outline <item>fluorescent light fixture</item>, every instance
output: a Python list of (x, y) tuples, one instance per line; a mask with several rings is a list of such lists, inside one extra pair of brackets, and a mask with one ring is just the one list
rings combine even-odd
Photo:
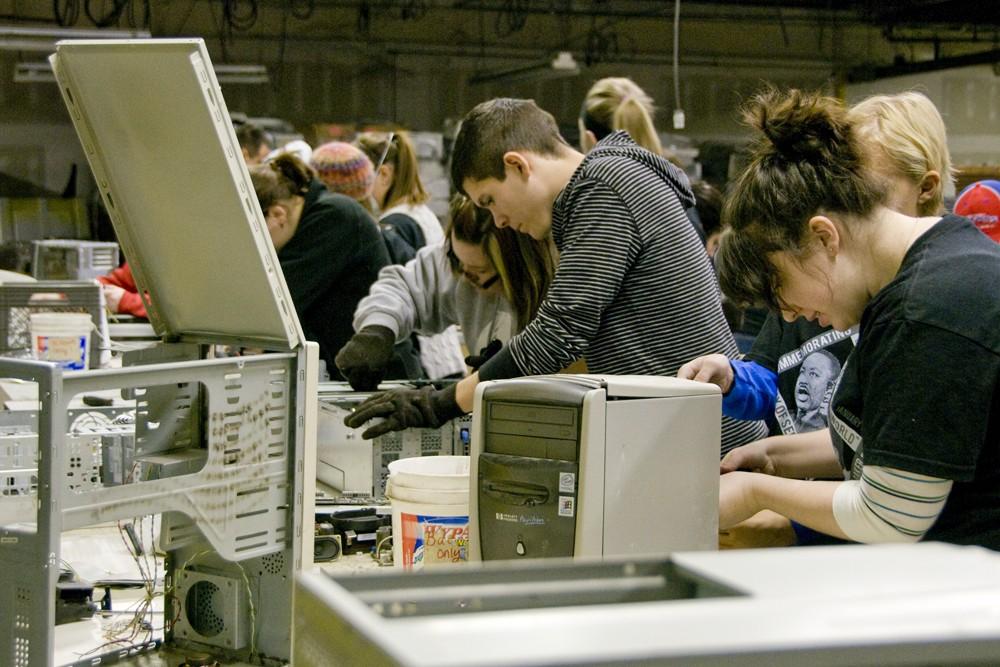
[(47, 62), (22, 62), (15, 65), (14, 82), (21, 83), (54, 83), (56, 79), (49, 63)]
[(266, 66), (260, 65), (220, 64), (215, 64), (214, 69), (218, 83), (245, 84), (265, 84), (269, 82), (269, 78)]
[(580, 69), (571, 52), (567, 51), (561, 51), (553, 59), (540, 63), (492, 72), (486, 72), (474, 75), (469, 80), (470, 85), (477, 85), (489, 83), (507, 83), (536, 81), (575, 76), (579, 75)]
[[(268, 83), (269, 79), (266, 67), (259, 65), (241, 65), (219, 64), (214, 66), (217, 79), (220, 83), (240, 84), (255, 84)], [(49, 62), (45, 61), (38, 62), (25, 62), (17, 63), (15, 67), (14, 81), (20, 83), (50, 83), (56, 81)]]
[(151, 37), (150, 31), (141, 30), (82, 29), (68, 28), (47, 28), (0, 26), (0, 50), (25, 51), (32, 51), (48, 53), (54, 52), (58, 41), (66, 39), (146, 39)]

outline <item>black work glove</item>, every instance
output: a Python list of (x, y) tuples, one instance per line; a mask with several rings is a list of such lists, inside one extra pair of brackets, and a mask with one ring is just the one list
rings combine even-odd
[(464, 360), (467, 366), (471, 367), (473, 371), (477, 370), (492, 357), (499, 352), (503, 345), (501, 341), (497, 339), (492, 339), (485, 347), (480, 350), (479, 354), (467, 356)]
[(372, 439), (392, 431), (398, 431), (414, 427), (424, 427), (437, 428), (449, 421), (464, 414), (455, 401), (456, 384), (452, 384), (440, 391), (429, 385), (418, 389), (396, 389), (375, 394), (361, 404), (349, 415), (344, 419), (344, 424), (351, 428), (357, 428), (374, 418), (383, 417), (384, 421), (370, 427), (361, 434), (363, 439)]
[(364, 327), (353, 336), (338, 352), (334, 363), (355, 391), (371, 391), (376, 389), (383, 378), (394, 353), (395, 336), (391, 330), (386, 327), (374, 325)]

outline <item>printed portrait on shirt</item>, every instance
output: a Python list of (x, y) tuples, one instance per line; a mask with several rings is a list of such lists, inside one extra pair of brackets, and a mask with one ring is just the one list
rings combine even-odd
[(797, 432), (805, 432), (827, 427), (827, 412), (831, 396), (841, 369), (840, 361), (832, 354), (825, 350), (819, 350), (808, 355), (801, 364), (795, 386), (795, 403), (796, 407), (794, 421)]

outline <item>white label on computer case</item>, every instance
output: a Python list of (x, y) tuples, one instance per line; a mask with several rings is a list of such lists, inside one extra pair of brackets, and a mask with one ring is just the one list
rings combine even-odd
[(564, 493), (572, 493), (575, 489), (575, 473), (569, 472), (561, 472), (559, 475), (559, 492)]
[(571, 496), (559, 496), (558, 514), (562, 517), (573, 517), (575, 512), (575, 498)]

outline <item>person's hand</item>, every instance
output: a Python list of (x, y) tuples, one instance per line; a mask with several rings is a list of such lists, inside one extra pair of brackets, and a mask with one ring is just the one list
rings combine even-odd
[(395, 336), (391, 330), (382, 326), (366, 326), (359, 331), (340, 349), (335, 358), (335, 364), (354, 390), (359, 391), (371, 391), (376, 389), (385, 375), (387, 367), (392, 358), (394, 350)]
[(728, 393), (733, 383), (734, 374), (728, 357), (722, 354), (710, 354), (695, 359), (685, 364), (678, 370), (677, 377), (681, 379), (685, 379), (714, 384), (720, 387), (724, 394)]
[(769, 438), (765, 438), (730, 450), (722, 459), (720, 463), (720, 473), (724, 475), (739, 470), (745, 470), (770, 475), (777, 475), (776, 466), (768, 451)]
[(480, 350), (478, 355), (468, 355), (464, 360), (466, 364), (474, 371), (478, 370), (482, 365), (502, 349), (503, 343), (497, 339), (493, 339), (484, 347)]
[(118, 313), (121, 300), (126, 291), (120, 286), (108, 284), (103, 284), (102, 289), (108, 309), (113, 313)]
[(373, 439), (391, 431), (398, 431), (414, 427), (425, 427), (436, 428), (464, 413), (458, 406), (455, 400), (456, 385), (453, 384), (442, 390), (437, 390), (430, 386), (426, 386), (419, 389), (397, 389), (376, 394), (361, 404), (349, 415), (344, 419), (344, 424), (351, 428), (359, 428), (371, 419), (384, 418), (381, 422), (371, 426), (362, 433), (363, 439)]
[(758, 548), (791, 546), (797, 543), (796, 535), (790, 521), (785, 517), (770, 510), (762, 510), (751, 517), (725, 530), (719, 530), (719, 549)]
[(728, 530), (739, 523), (748, 519), (760, 510), (754, 497), (753, 486), (757, 474), (744, 472), (735, 472), (720, 476), (719, 507), (719, 529), (720, 533)]

